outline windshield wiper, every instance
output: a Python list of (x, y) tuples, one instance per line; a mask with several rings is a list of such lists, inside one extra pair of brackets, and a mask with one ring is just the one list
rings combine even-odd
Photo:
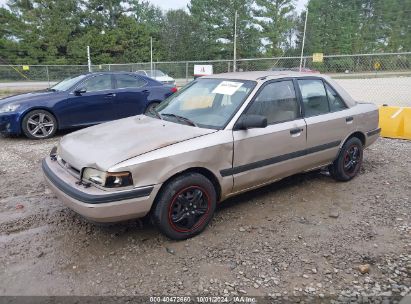
[(170, 113), (164, 113), (166, 114), (162, 114), (160, 115), (166, 116), (173, 117), (177, 119), (178, 120), (183, 121), (193, 126), (198, 127), (198, 125), (196, 123), (189, 119), (185, 117)]
[(156, 111), (154, 107), (150, 109), (149, 112), (149, 113), (153, 114), (158, 118), (161, 120), (163, 120), (163, 119), (161, 115), (158, 111)]
[(57, 90), (53, 88), (47, 88), (47, 91), (56, 92)]

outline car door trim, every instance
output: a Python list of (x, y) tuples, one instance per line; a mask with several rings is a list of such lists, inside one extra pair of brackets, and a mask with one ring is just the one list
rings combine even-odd
[(255, 169), (275, 164), (281, 162), (300, 157), (310, 154), (340, 146), (341, 141), (335, 141), (329, 143), (309, 148), (274, 157), (235, 167), (221, 170), (220, 173), (222, 177), (224, 177), (236, 174)]
[(377, 134), (381, 133), (381, 128), (377, 128), (377, 129), (367, 132), (367, 136), (370, 137)]

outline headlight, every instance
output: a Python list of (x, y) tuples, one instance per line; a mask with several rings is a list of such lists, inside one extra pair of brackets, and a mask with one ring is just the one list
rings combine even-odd
[(20, 107), (19, 106), (18, 104), (8, 104), (10, 105), (5, 105), (7, 106), (0, 107), (0, 113), (11, 112), (12, 112), (16, 110)]
[(101, 171), (91, 168), (86, 168), (83, 170), (82, 179), (86, 180), (103, 187), (112, 188), (125, 187), (133, 185), (132, 177), (130, 172), (105, 172)]

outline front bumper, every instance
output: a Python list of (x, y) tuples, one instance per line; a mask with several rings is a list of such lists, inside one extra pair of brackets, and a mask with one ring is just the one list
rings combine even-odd
[(18, 113), (1, 113), (0, 116), (0, 133), (13, 134), (20, 134), (21, 130), (19, 121), (19, 117), (20, 117)]
[(154, 201), (155, 196), (162, 185), (150, 186), (121, 191), (106, 191), (93, 187), (86, 188), (82, 185), (75, 184), (79, 180), (63, 169), (57, 161), (53, 161), (48, 157), (43, 160), (42, 167), (46, 180), (49, 186), (59, 199), (71, 209), (83, 216), (95, 222), (115, 222), (135, 218), (143, 217), (149, 212)]

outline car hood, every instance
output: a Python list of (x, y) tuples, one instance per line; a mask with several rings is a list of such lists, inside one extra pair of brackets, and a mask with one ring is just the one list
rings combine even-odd
[(21, 104), (27, 102), (34, 101), (32, 100), (42, 99), (45, 97), (53, 96), (62, 92), (47, 91), (45, 90), (43, 91), (38, 91), (34, 92), (15, 95), (7, 97), (0, 99), (0, 106), (3, 106), (9, 104), (14, 104), (16, 103)]
[(142, 115), (140, 115), (98, 125), (72, 133), (63, 137), (58, 148), (58, 153), (61, 158), (75, 168), (79, 170), (85, 167), (90, 167), (105, 171), (111, 167), (130, 158), (193, 138), (216, 132), (216, 130), (199, 128), (157, 119)]

